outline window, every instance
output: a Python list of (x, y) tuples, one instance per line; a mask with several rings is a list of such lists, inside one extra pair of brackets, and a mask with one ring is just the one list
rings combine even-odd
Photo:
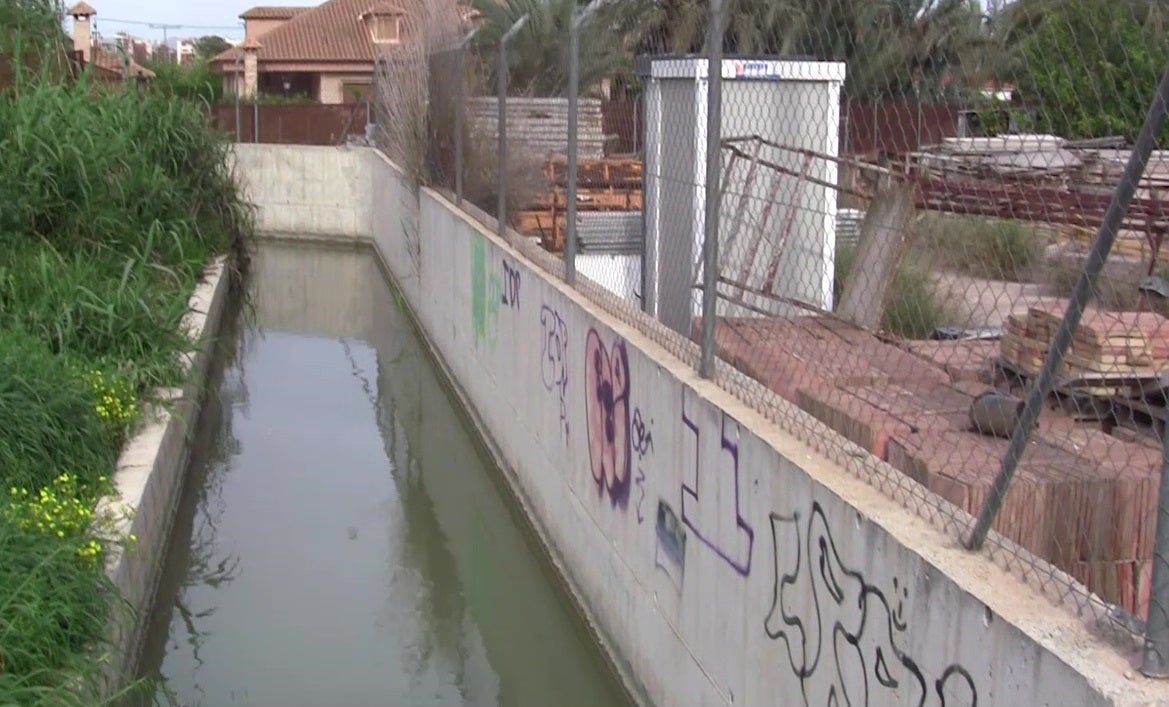
[(371, 18), (373, 41), (377, 43), (399, 43), (401, 40), (401, 17), (397, 15), (376, 15)]

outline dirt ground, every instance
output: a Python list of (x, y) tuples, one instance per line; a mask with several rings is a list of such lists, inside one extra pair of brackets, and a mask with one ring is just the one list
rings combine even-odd
[[(1027, 283), (981, 279), (951, 272), (938, 272), (933, 275), (936, 293), (955, 319), (951, 324), (966, 327), (1001, 327), (1011, 314), (1025, 314), (1029, 307), (1068, 296), (1083, 267), (1083, 254), (1065, 251), (1049, 252), (1045, 263)], [(1109, 309), (1136, 309), (1139, 283), (1146, 273), (1147, 265), (1130, 258), (1111, 258), (1099, 280), (1094, 305)], [(1149, 303), (1151, 307), (1161, 303)]]

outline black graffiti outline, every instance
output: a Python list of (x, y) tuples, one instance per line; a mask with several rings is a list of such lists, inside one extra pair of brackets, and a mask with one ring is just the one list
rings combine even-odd
[(519, 308), (519, 302), (521, 279), (520, 270), (505, 259), (501, 259), (502, 270), (501, 287), (501, 304), (514, 308)]
[[(846, 598), (840, 579), (848, 578), (860, 587), (856, 608), (861, 613), (857, 629), (851, 633), (837, 618), (831, 627), (833, 658), (837, 674), (828, 692), (828, 705), (868, 705), (870, 696), (869, 669), (861, 644), (868, 623), (870, 604), (879, 604), (885, 611), (884, 627), (893, 659), (906, 670), (908, 677), (916, 681), (919, 697), (916, 707), (923, 707), (930, 694), (925, 676), (917, 662), (898, 647), (894, 637), (908, 629), (903, 614), (903, 600), (909, 592), (894, 579), (894, 593), (903, 592), (896, 609), (891, 609), (883, 590), (867, 583), (861, 573), (847, 568), (842, 562), (824, 512), (819, 502), (814, 502), (808, 519), (806, 545), (800, 534), (800, 517), (799, 512), (786, 516), (770, 512), (775, 580), (771, 607), (764, 619), (764, 633), (772, 640), (783, 639), (787, 647), (790, 668), (800, 682), (805, 705), (810, 705), (808, 682), (816, 674), (824, 649), (825, 619), (819, 591), (812, 575), (818, 570), (828, 595), (825, 599), (843, 607)], [(796, 585), (806, 568), (817, 616), (815, 644), (809, 654), (809, 628), (801, 617), (789, 614), (782, 608), (784, 588)], [(968, 706), (977, 707), (978, 695), (972, 676), (963, 666), (955, 663), (945, 667), (933, 686), (941, 707), (947, 707), (947, 690), (959, 688), (956, 683), (964, 683), (969, 692)], [(863, 694), (856, 703), (847, 694), (840, 639), (853, 651), (862, 668)], [(796, 532), (796, 549), (795, 572), (781, 572), (778, 523), (790, 524)], [(878, 645), (874, 652), (872, 675), (882, 687), (898, 689), (901, 683), (891, 674), (888, 658)], [(820, 554), (818, 562), (813, 563), (813, 536)], [(799, 632), (799, 646), (795, 644), (788, 628)], [(822, 527), (822, 536), (813, 532), (817, 520)], [(783, 627), (771, 628), (776, 617), (782, 620)], [(797, 666), (796, 647), (804, 664)], [(839, 573), (831, 566), (834, 560)]]
[(641, 414), (640, 408), (635, 408), (632, 423), (632, 446), (634, 450), (638, 455), (638, 460), (643, 460), (645, 457), (653, 452), (653, 439), (651, 427), (653, 421), (651, 420), (649, 425), (646, 424)]
[(637, 518), (639, 525), (645, 521), (642, 508), (646, 495), (644, 483), (646, 479), (645, 471), (638, 466), (637, 473), (635, 480), (635, 484), (639, 490), (640, 495), (636, 504), (636, 512)]
[(559, 399), (561, 425), (566, 445), (570, 440), (567, 401), (568, 373), (568, 333), (566, 323), (558, 311), (546, 304), (541, 307), (540, 320), (544, 334), (542, 344), (542, 374), (545, 387), (549, 392), (556, 391)]

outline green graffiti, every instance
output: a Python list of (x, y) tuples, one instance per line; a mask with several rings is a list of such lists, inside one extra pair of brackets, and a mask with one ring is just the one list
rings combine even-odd
[(498, 275), (488, 267), (486, 243), (482, 237), (472, 239), (471, 265), (472, 289), (472, 321), (476, 347), (485, 342), (493, 348), (495, 344), (496, 327), (501, 295), (501, 287)]

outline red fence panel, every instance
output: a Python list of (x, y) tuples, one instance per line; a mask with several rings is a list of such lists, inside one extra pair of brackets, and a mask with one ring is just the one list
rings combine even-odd
[[(365, 104), (328, 105), (318, 104), (241, 104), (238, 108), (239, 121), (237, 141), (286, 144), (329, 145), (343, 143), (347, 135), (364, 133), (367, 117)], [(210, 126), (237, 137), (237, 107), (233, 104), (212, 105), (209, 117)]]
[(898, 154), (919, 149), (925, 145), (938, 144), (944, 137), (957, 137), (960, 107), (952, 104), (928, 104), (912, 102), (883, 102), (879, 103), (848, 101), (841, 104), (840, 153), (847, 156), (873, 156), (880, 153)]

